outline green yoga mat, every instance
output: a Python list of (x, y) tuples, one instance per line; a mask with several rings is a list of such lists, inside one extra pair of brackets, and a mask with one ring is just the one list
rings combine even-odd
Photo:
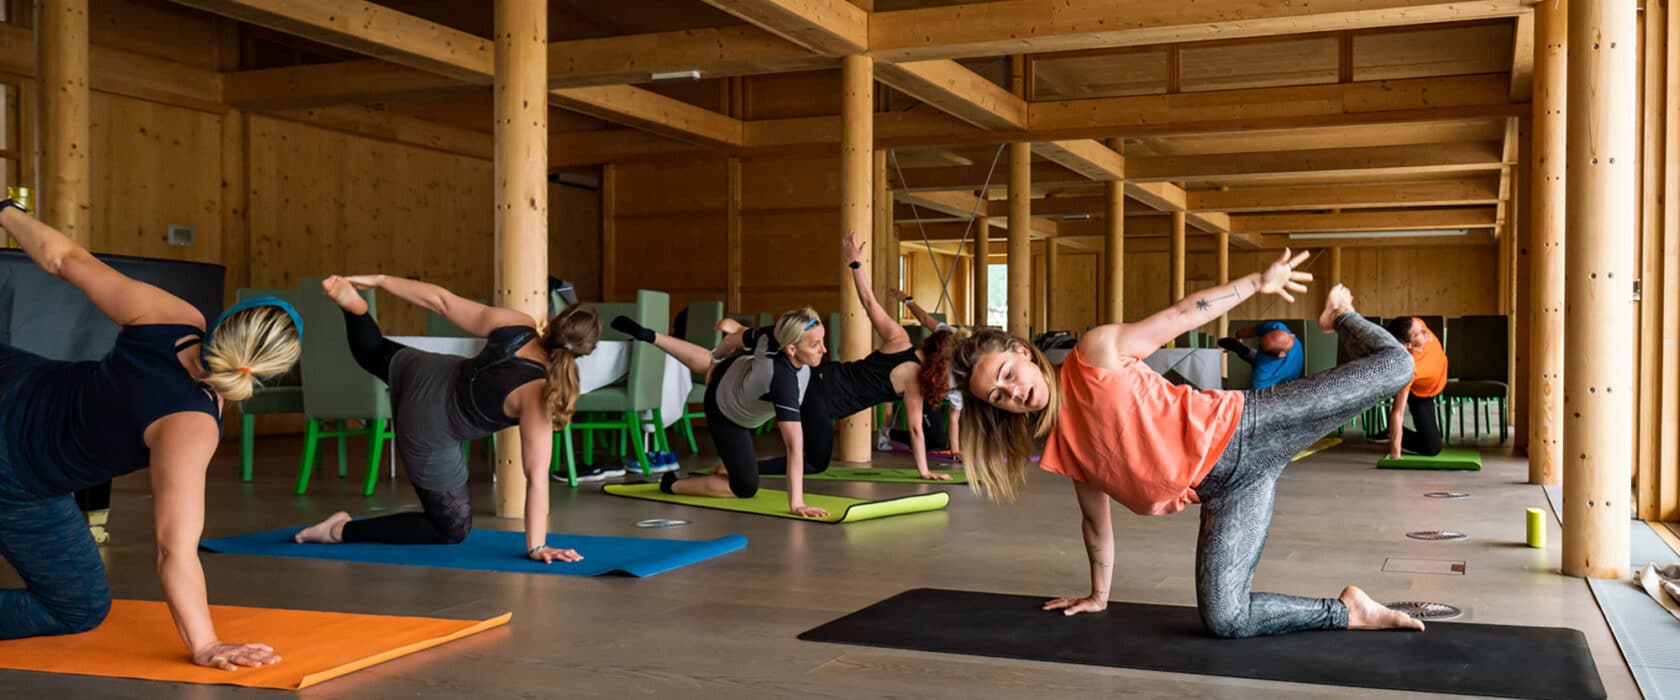
[[(946, 474), (952, 478), (947, 481), (923, 480), (915, 468), (830, 467), (823, 472), (804, 475), (806, 480), (817, 481), (839, 481), (895, 483), (948, 484), (967, 484), (966, 472), (959, 470), (930, 470), (936, 474)], [(761, 474), (761, 478), (786, 478), (783, 474)], [(694, 472), (703, 475), (709, 475), (713, 470)]]
[(1311, 445), (1297, 453), (1290, 461), (1297, 461), (1303, 459), (1326, 449), (1342, 444), (1342, 438), (1332, 436), (1320, 439)]
[(602, 488), (605, 493), (618, 496), (724, 510), (827, 523), (847, 523), (912, 513), (940, 510), (948, 504), (949, 494), (942, 491), (905, 496), (874, 501), (810, 493), (805, 494), (805, 504), (826, 510), (830, 514), (824, 518), (803, 518), (788, 512), (787, 492), (761, 488), (753, 498), (744, 499), (664, 494), (656, 484), (609, 484)]
[(1445, 447), (1439, 455), (1427, 456), (1403, 453), (1400, 459), (1392, 459), (1385, 456), (1378, 461), (1377, 468), (1390, 469), (1452, 470), (1481, 471), (1481, 460), (1479, 450), (1474, 448)]

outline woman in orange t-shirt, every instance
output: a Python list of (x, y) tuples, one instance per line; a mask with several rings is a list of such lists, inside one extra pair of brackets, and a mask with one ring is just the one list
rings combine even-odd
[[(1448, 364), (1442, 345), (1423, 320), (1409, 315), (1389, 320), (1386, 328), (1407, 350), (1414, 359), (1415, 370), (1411, 381), (1396, 394), (1389, 415), (1389, 429), (1387, 437), (1391, 458), (1399, 459), (1402, 450), (1426, 456), (1438, 455), (1442, 450), (1444, 442), (1437, 419), (1435, 399), (1443, 390), (1447, 382)], [(1409, 410), (1415, 430), (1403, 428), (1404, 416)], [(1372, 442), (1384, 442), (1380, 438)]]
[(1348, 586), (1337, 600), (1252, 592), (1252, 580), (1269, 527), (1277, 479), (1295, 453), (1400, 388), (1412, 375), (1412, 357), (1387, 332), (1353, 312), (1351, 293), (1338, 284), (1330, 293), (1318, 324), (1325, 331), (1337, 330), (1354, 360), (1324, 373), (1258, 391), (1198, 391), (1169, 383), (1142, 361), (1175, 336), (1206, 324), (1256, 293), (1273, 293), (1291, 301), (1312, 275), (1294, 270), (1307, 256), (1285, 254), (1261, 272), (1190, 295), (1173, 306), (1136, 323), (1101, 326), (1085, 334), (1058, 373), (1040, 351), (1019, 339), (999, 331), (981, 331), (955, 348), (951, 367), (958, 384), (969, 394), (961, 431), (965, 468), (974, 487), (996, 500), (1011, 500), (1024, 479), (1035, 440), (1048, 435), (1040, 466), (1074, 481), (1091, 569), (1091, 595), (1048, 601), (1043, 608), (1072, 614), (1105, 610), (1113, 574), (1113, 538), (1109, 498), (1140, 514), (1170, 514), (1195, 501), (1202, 504), (1196, 571), (1198, 607), (1208, 632), (1221, 637), (1249, 637), (1312, 629), (1423, 628), (1416, 620), (1380, 605), (1356, 587)]

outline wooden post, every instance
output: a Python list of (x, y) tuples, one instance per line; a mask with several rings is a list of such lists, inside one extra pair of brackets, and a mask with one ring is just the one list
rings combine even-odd
[[(979, 326), (988, 325), (987, 313), (989, 296), (988, 279), (988, 263), (990, 244), (990, 217), (982, 213), (975, 222), (976, 236), (971, 258), (972, 270), (972, 298), (969, 305), (969, 313), (972, 325)], [(961, 259), (953, 259), (953, 265), (960, 264)]]
[[(548, 320), (547, 287), (548, 215), (547, 40), (547, 3), (540, 0), (496, 0), (494, 8), (494, 176), (496, 279), (496, 305), (525, 312), (542, 323)], [(516, 428), (503, 431), (496, 442), (496, 516), (516, 519), (524, 516), (526, 484), (521, 461), (521, 443)]]
[(1171, 291), (1170, 300), (1173, 304), (1185, 296), (1186, 218), (1185, 211), (1175, 211), (1171, 213), (1172, 223), (1169, 264), (1170, 268), (1170, 285)]
[[(1105, 268), (1103, 278), (1105, 292), (1101, 322), (1118, 324), (1124, 322), (1124, 180), (1105, 182), (1105, 242), (1104, 254)], [(1108, 145), (1117, 152), (1122, 152), (1121, 139), (1111, 139)]]
[[(852, 231), (866, 239), (872, 221), (873, 187), (871, 183), (873, 172), (873, 58), (861, 55), (852, 55), (842, 58), (842, 135), (840, 165), (841, 171), (841, 232)], [(868, 355), (873, 344), (873, 333), (870, 321), (857, 297), (850, 270), (843, 269), (840, 288), (842, 297), (841, 359), (845, 361), (861, 360)], [(865, 462), (870, 459), (871, 447), (870, 412), (865, 411), (840, 419), (837, 459), (847, 462)], [(865, 248), (862, 263), (866, 267), (871, 264), (872, 249)]]
[(1514, 172), (1516, 178), (1513, 199), (1508, 211), (1516, 220), (1514, 247), (1516, 270), (1516, 290), (1515, 307), (1512, 314), (1511, 345), (1511, 399), (1509, 414), (1512, 424), (1513, 450), (1516, 455), (1526, 455), (1530, 437), (1528, 426), (1530, 417), (1532, 346), (1534, 295), (1531, 247), (1533, 239), (1532, 174), (1532, 118), (1519, 116), (1518, 157)]
[(741, 204), (742, 198), (741, 163), (739, 158), (729, 158), (726, 162), (726, 284), (725, 292), (727, 310), (737, 313), (743, 313), (741, 298), (743, 280), (742, 267), (743, 248), (741, 242)]
[(872, 154), (873, 219), (872, 268), (876, 297), (894, 319), (902, 318), (901, 304), (892, 298), (888, 290), (899, 289), (898, 269), (899, 251), (897, 243), (893, 239), (894, 229), (892, 219), (892, 195), (888, 187), (888, 164), (886, 150), (875, 150)]
[(1343, 249), (1339, 246), (1332, 246), (1329, 251), (1330, 259), (1330, 284), (1326, 286), (1326, 291), (1335, 285), (1344, 283), (1343, 272)]
[(35, 0), (35, 38), (36, 58), (41, 86), (38, 119), (41, 135), (38, 141), (39, 180), (35, 197), (43, 220), (84, 246), (91, 245), (90, 225), (91, 183), (89, 175), (88, 150), (90, 141), (89, 48), (88, 0)]
[(230, 110), (222, 116), (221, 133), (221, 216), (223, 261), (227, 268), (227, 277), (224, 293), (224, 303), (233, 304), (238, 288), (252, 286), (249, 231), (247, 213), (249, 189), (246, 185), (247, 164), (246, 143), (247, 117), (240, 110)]
[[(602, 182), (600, 192), (600, 202), (602, 226), (601, 237), (601, 258), (602, 273), (601, 301), (613, 301), (616, 297), (616, 208), (617, 192), (616, 179), (617, 165), (605, 163), (602, 167)], [(732, 311), (738, 311), (739, 298), (728, 301), (726, 309)]]
[(1045, 332), (1057, 328), (1055, 316), (1056, 306), (1056, 292), (1058, 280), (1058, 240), (1052, 237), (1045, 240), (1044, 293), (1044, 316), (1043, 327), (1039, 332)]
[(1564, 296), (1566, 210), (1567, 118), (1568, 3), (1572, 0), (1558, 0), (1535, 5), (1535, 49), (1532, 117), (1533, 135), (1530, 215), (1532, 238), (1530, 245), (1532, 288), (1529, 365), (1530, 382), (1528, 461), (1530, 484), (1556, 485), (1562, 482), (1563, 468)]
[(1567, 300), (1564, 402), (1564, 516), (1563, 570), (1566, 575), (1618, 579), (1629, 575), (1629, 487), (1634, 450), (1634, 375), (1626, 335), (1637, 320), (1632, 295), (1636, 272), (1636, 212), (1637, 114), (1629, 109), (1639, 98), (1637, 14), (1636, 0), (1575, 0), (1569, 5), (1568, 110)]
[(1638, 311), (1638, 359), (1635, 482), (1636, 509), (1641, 519), (1653, 520), (1659, 517), (1661, 491), (1675, 488), (1674, 483), (1665, 483), (1659, 470), (1660, 433), (1663, 427), (1659, 425), (1661, 374), (1664, 363), (1661, 329), (1662, 240), (1664, 131), (1665, 43), (1666, 15), (1664, 2), (1649, 0), (1642, 18), (1642, 66), (1640, 184), (1639, 278), (1642, 288)]
[(1027, 142), (1014, 142), (1009, 144), (1009, 179), (1007, 189), (1008, 204), (1007, 265), (1008, 292), (1007, 297), (1007, 331), (1019, 338), (1027, 339), (1030, 332), (1031, 279), (1030, 220), (1031, 198), (1031, 145)]
[[(1217, 285), (1223, 285), (1229, 282), (1229, 245), (1230, 234), (1226, 232), (1217, 232), (1215, 246), (1217, 277)], [(1219, 315), (1215, 329), (1216, 338), (1224, 338), (1229, 336), (1229, 313)]]
[[(1680, 347), (1680, 10), (1667, 13), (1666, 77), (1664, 133), (1664, 202), (1662, 244), (1662, 282), (1660, 286), (1663, 346), (1667, 348)], [(1659, 494), (1658, 517), (1666, 521), (1680, 520), (1680, 362), (1670, 353), (1663, 362), (1660, 393), (1662, 397), (1658, 422), (1660, 426), (1658, 468), (1667, 487)], [(1647, 284), (1645, 295), (1658, 294), (1659, 290)]]

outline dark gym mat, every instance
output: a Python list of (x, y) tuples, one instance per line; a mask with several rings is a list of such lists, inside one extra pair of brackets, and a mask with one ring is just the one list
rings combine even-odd
[(1582, 632), (1570, 629), (1443, 622), (1427, 624), (1426, 632), (1318, 631), (1248, 639), (1218, 639), (1206, 633), (1195, 608), (1111, 602), (1105, 613), (1070, 616), (1039, 609), (1050, 598), (917, 588), (800, 634), (802, 640), (985, 656), (1315, 684), (1485, 696), (1552, 699), (1602, 698), (1606, 695)]

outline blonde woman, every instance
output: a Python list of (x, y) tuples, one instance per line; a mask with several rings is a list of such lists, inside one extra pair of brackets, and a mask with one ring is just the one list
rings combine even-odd
[(110, 610), (111, 595), (98, 551), (72, 495), (76, 491), (151, 466), (159, 576), (178, 631), (194, 664), (227, 669), (278, 662), (281, 656), (262, 643), (225, 642), (218, 637), (208, 607), (205, 577), (196, 551), (203, 527), (206, 470), (221, 438), (223, 405), (248, 398), (261, 379), (286, 373), (299, 358), (301, 325), (288, 304), (273, 298), (253, 299), (231, 308), (208, 327), (196, 307), (162, 290), (122, 275), (59, 232), (34, 219), (10, 199), (0, 201), (0, 224), (40, 268), (74, 286), (121, 329), (112, 350), (101, 361), (55, 362), (0, 343), (0, 552), (24, 580), (26, 588), (0, 590), (0, 639), (76, 633), (98, 627)]
[(1351, 293), (1339, 284), (1329, 294), (1318, 324), (1325, 332), (1337, 331), (1354, 360), (1327, 372), (1260, 391), (1199, 391), (1170, 384), (1142, 360), (1177, 335), (1212, 321), (1251, 295), (1270, 292), (1291, 301), (1312, 275), (1294, 270), (1307, 256), (1285, 254), (1263, 271), (1197, 293), (1137, 323), (1104, 325), (1086, 333), (1058, 371), (1032, 345), (999, 331), (982, 331), (959, 345), (953, 356), (953, 373), (970, 398), (963, 416), (964, 465), (975, 488), (996, 500), (1011, 500), (1024, 479), (1035, 440), (1049, 435), (1039, 466), (1073, 480), (1091, 570), (1091, 594), (1048, 601), (1043, 608), (1073, 614), (1106, 609), (1115, 561), (1109, 500), (1116, 500), (1140, 515), (1165, 515), (1201, 502), (1196, 578), (1198, 607), (1207, 630), (1218, 637), (1250, 637), (1313, 629), (1422, 629), (1422, 623), (1378, 604), (1357, 587), (1347, 586), (1338, 598), (1325, 599), (1252, 592), (1252, 580), (1270, 524), (1276, 481), (1295, 453), (1404, 385), (1412, 376), (1412, 358), (1391, 335), (1354, 312)]
[[(783, 314), (773, 327), (773, 337), (756, 338), (746, 354), (735, 354), (714, 365), (713, 351), (643, 327), (623, 315), (612, 320), (612, 327), (640, 341), (650, 343), (706, 378), (704, 404), (709, 432), (725, 468), (711, 475), (679, 479), (674, 471), (663, 475), (660, 487), (666, 493), (727, 498), (751, 498), (759, 491), (759, 466), (753, 440), (753, 430), (773, 419), (784, 442), (790, 463), (802, 463), (805, 445), (801, 424), (801, 405), (813, 366), (820, 363), (825, 352), (825, 331), (815, 311), (809, 307)], [(803, 517), (826, 517), (827, 511), (803, 503), (803, 473), (794, 469), (788, 476), (789, 513)]]
[[(426, 282), (378, 274), (323, 279), (323, 292), (342, 307), (351, 354), (362, 368), (388, 384), (392, 400), (396, 445), (423, 511), (356, 520), (343, 510), (296, 534), (298, 543), (372, 542), (390, 544), (457, 544), (465, 539), (472, 527), (468, 466), (461, 444), (515, 426), (519, 427), (527, 492), (525, 515), (526, 557), (543, 563), (579, 561), (582, 557), (574, 550), (547, 547), (548, 489), (554, 430), (570, 422), (579, 392), (577, 358), (592, 353), (600, 337), (600, 323), (592, 306), (571, 306), (554, 317), (540, 336), (534, 319), (520, 311), (483, 305)], [(379, 288), (441, 315), (468, 333), (486, 338), (486, 346), (473, 358), (420, 351), (385, 338), (368, 312), (368, 305), (355, 289)]]

